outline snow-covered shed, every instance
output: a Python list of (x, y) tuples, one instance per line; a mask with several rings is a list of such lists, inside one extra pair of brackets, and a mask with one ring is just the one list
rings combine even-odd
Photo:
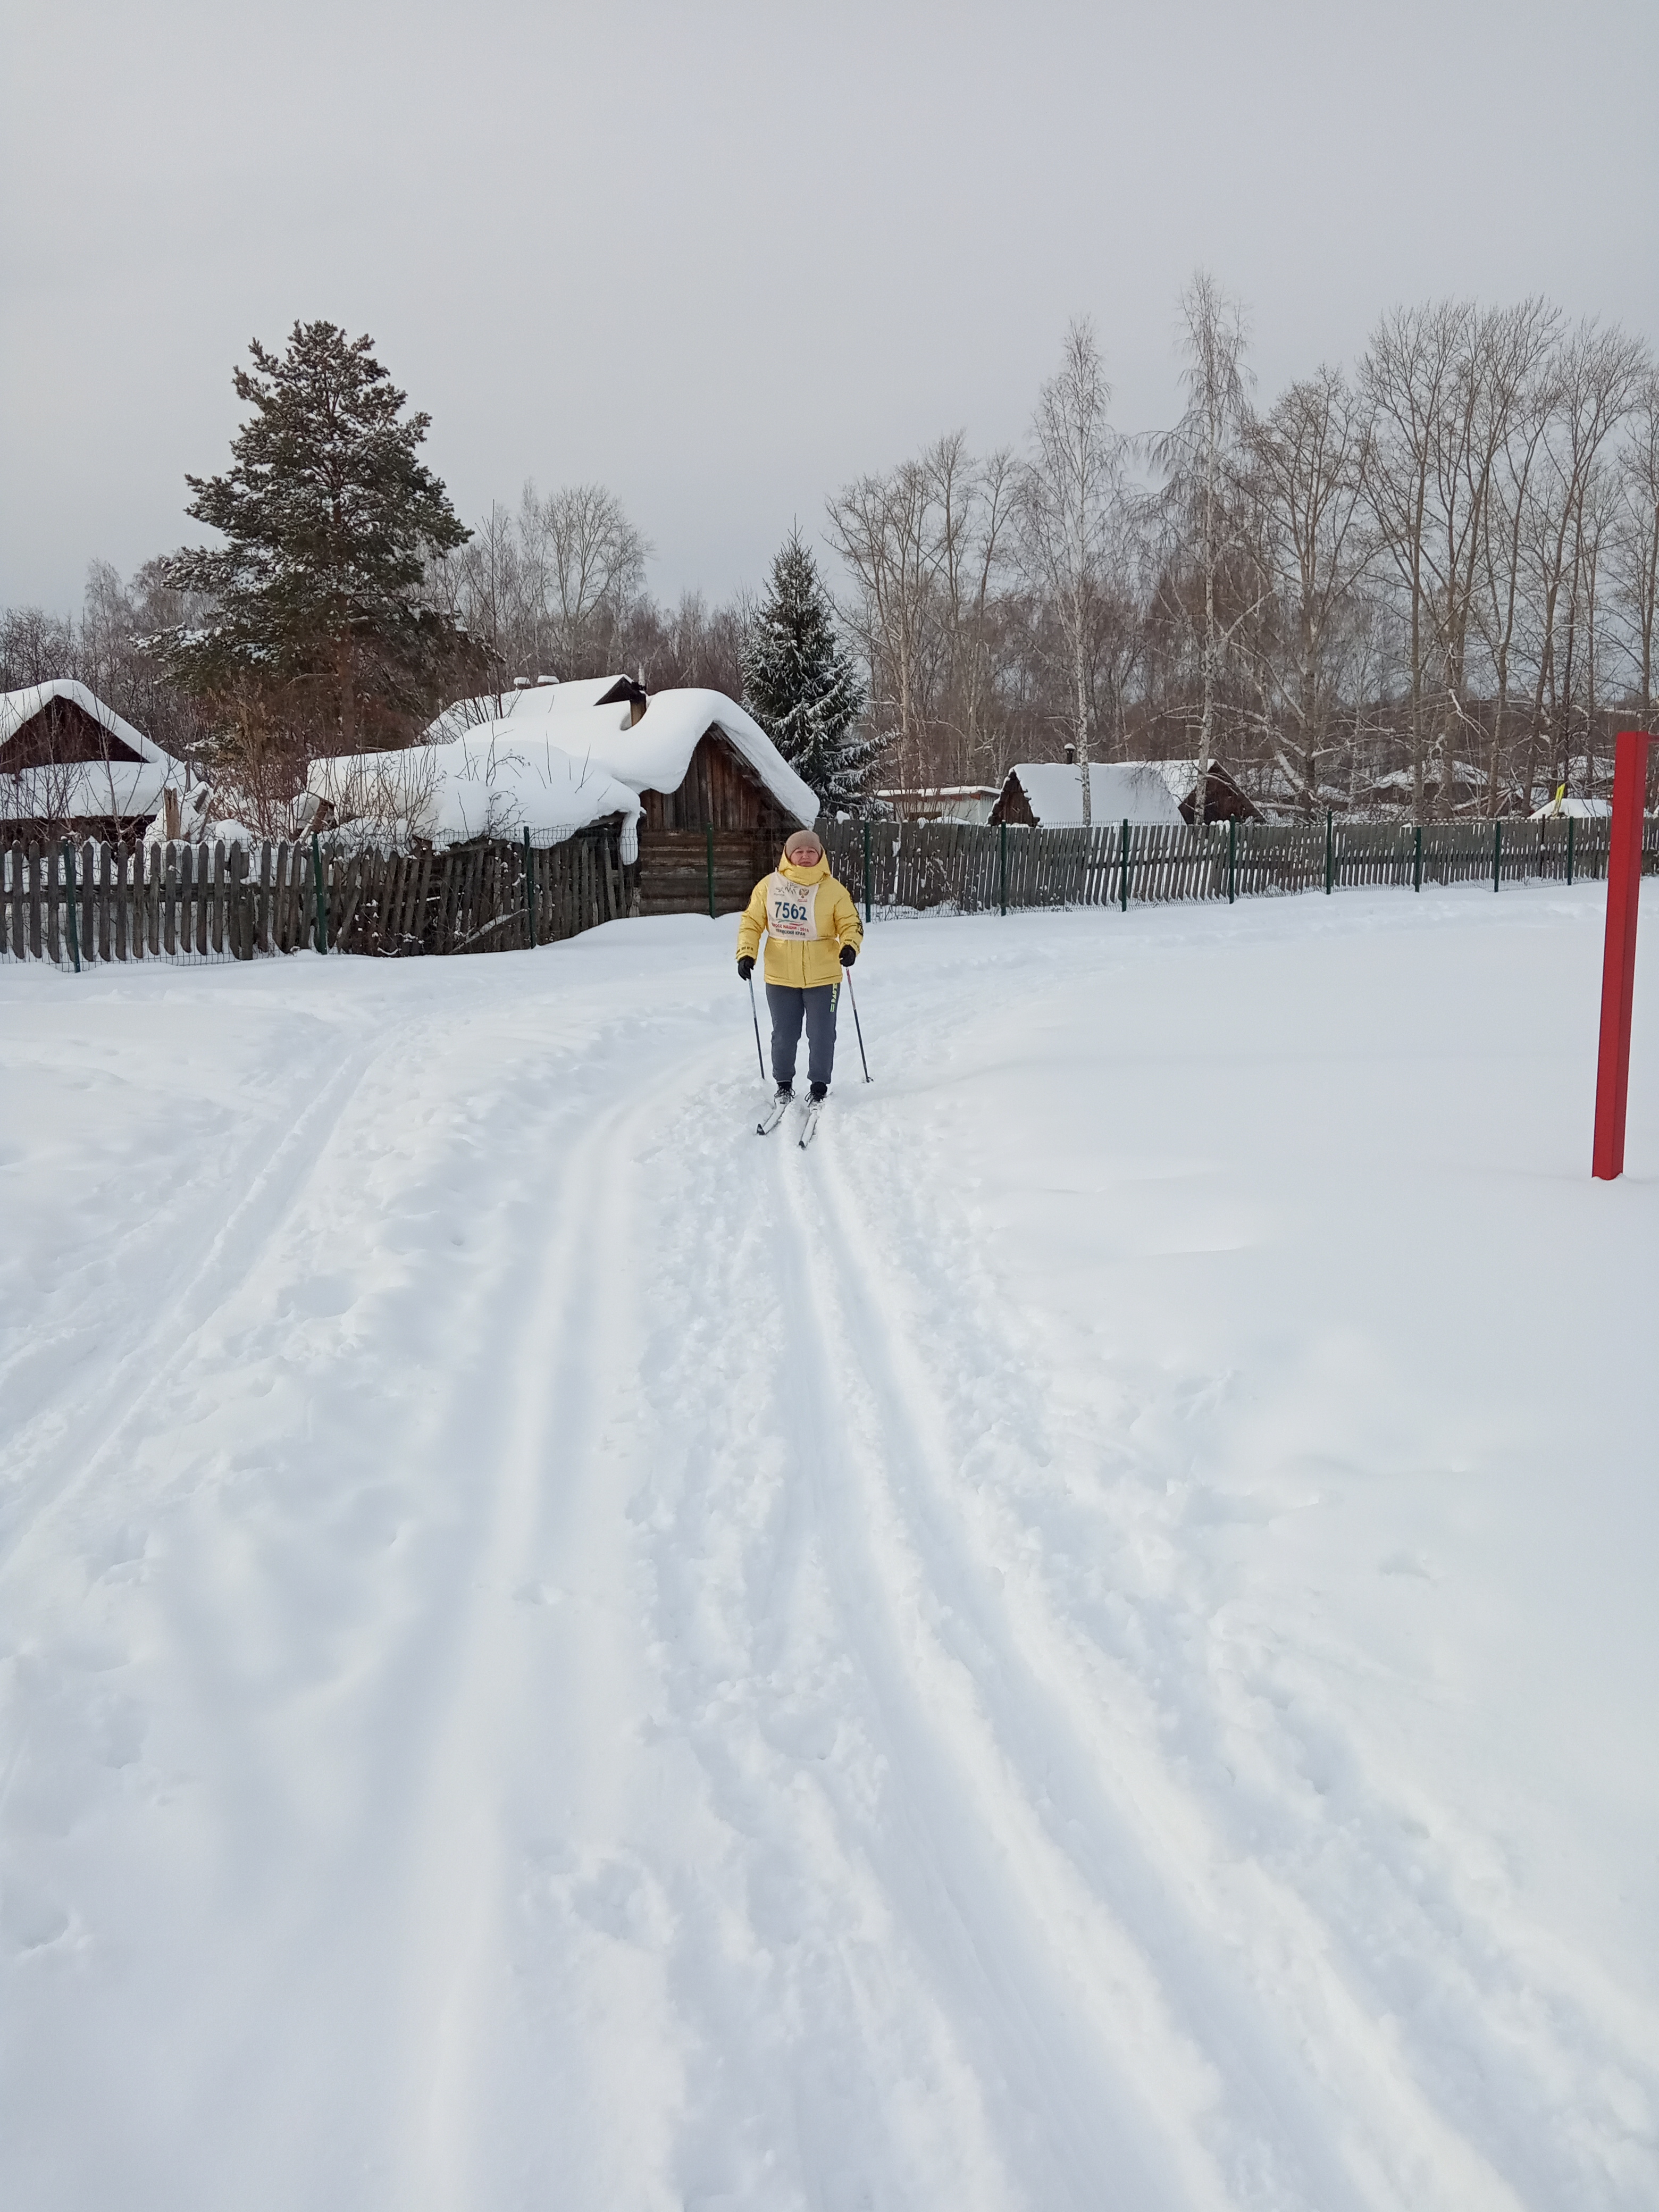
[[(1200, 764), (1194, 758), (1168, 760), (1090, 763), (1091, 817), (1097, 826), (1128, 821), (1136, 826), (1189, 824), (1195, 820)], [(1005, 822), (1055, 829), (1080, 827), (1083, 820), (1081, 771), (1074, 763), (1026, 763), (1011, 769), (989, 818), (994, 823)], [(1261, 815), (1227, 770), (1212, 761), (1206, 786), (1206, 819), (1261, 820)]]
[(991, 818), (992, 810), (1000, 794), (1000, 787), (988, 785), (897, 787), (877, 791), (874, 797), (899, 820), (908, 822), (947, 821), (984, 826)]
[[(1212, 759), (1206, 787), (1206, 818), (1211, 822), (1233, 818), (1260, 823), (1266, 818), (1225, 767)], [(1200, 764), (1196, 757), (1146, 763), (1164, 775), (1183, 821), (1189, 824), (1195, 821)]]
[(0, 696), (0, 823), (51, 823), (70, 836), (119, 838), (140, 833), (161, 807), (167, 789), (183, 790), (188, 780), (184, 766), (77, 681), (62, 678)]
[[(1084, 818), (1081, 770), (1077, 764), (1023, 763), (1009, 769), (989, 821), (1053, 829), (1080, 828)], [(1094, 824), (1178, 825), (1182, 818), (1177, 802), (1158, 764), (1144, 763), (1091, 763), (1089, 767), (1091, 811)]]

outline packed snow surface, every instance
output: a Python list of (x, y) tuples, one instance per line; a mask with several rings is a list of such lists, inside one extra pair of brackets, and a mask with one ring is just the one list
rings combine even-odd
[(875, 1085), (861, 1085), (851, 1024), (814, 1150), (750, 1133), (763, 1090), (728, 920), (622, 923), (543, 952), (400, 964), (301, 956), (243, 969), (0, 974), (0, 2203), (36, 2212), (854, 2207), (1572, 2212), (1659, 2204), (1659, 1515), (1652, 1382), (1659, 1191), (1659, 957), (1639, 971), (1628, 1176), (1608, 1187), (1587, 1174), (1603, 897), (1596, 886), (878, 924), (855, 973)]

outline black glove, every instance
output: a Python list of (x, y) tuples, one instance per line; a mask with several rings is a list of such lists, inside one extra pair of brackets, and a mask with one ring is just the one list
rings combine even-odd
[(740, 980), (747, 981), (752, 975), (756, 963), (753, 955), (744, 955), (738, 959), (737, 966)]
[(840, 953), (840, 963), (843, 969), (850, 969), (858, 956), (856, 946), (848, 944), (842, 946)]

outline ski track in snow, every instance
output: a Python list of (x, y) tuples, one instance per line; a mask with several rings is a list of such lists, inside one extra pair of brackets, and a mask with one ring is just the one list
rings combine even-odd
[[(833, 1105), (812, 1151), (760, 1139), (707, 937), (636, 924), (569, 949), (463, 970), (312, 971), (270, 1000), (289, 1025), (255, 1112), (222, 1115), (214, 1175), (176, 1188), (165, 1233), (110, 1180), (92, 1239), (51, 1291), (51, 1329), (13, 1329), (0, 1377), (18, 1407), (0, 1491), (0, 2191), (15, 2204), (427, 2206), (1285, 2208), (1285, 2212), (1642, 2206), (1658, 2198), (1659, 2025), (1651, 1995), (1534, 1917), (1504, 1849), (1355, 1715), (1361, 1644), (1261, 1599), (1212, 1534), (1304, 1510), (1297, 1466), (1248, 1498), (1206, 1472), (1209, 1437), (1241, 1410), (1239, 1378), (1115, 1347), (1110, 1319), (1028, 1309), (922, 1086), (860, 1085), (849, 1024)], [(948, 1082), (1013, 938), (933, 924), (926, 977), (888, 981), (885, 1051)], [(1032, 1036), (1122, 969), (1125, 938), (1071, 916), (1045, 922), (1065, 960), (1011, 976)], [(1174, 915), (1139, 924), (1171, 958), (1233, 923)], [(1386, 933), (1400, 907), (1354, 901), (1317, 930)], [(143, 1293), (111, 1311), (112, 1273)], [(244, 978), (197, 983), (216, 1006)]]

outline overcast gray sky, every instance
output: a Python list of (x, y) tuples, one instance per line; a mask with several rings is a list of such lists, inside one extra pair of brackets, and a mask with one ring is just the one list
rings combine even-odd
[(1650, 117), (1659, 78), (1659, 0), (1164, 0), (1164, 4), (700, 4), (300, 0), (253, 9), (203, 0), (9, 0), (3, 40), (7, 121), (0, 275), (0, 602), (76, 607), (91, 556), (131, 568), (190, 538), (183, 474), (221, 469), (239, 415), (229, 376), (252, 335), (279, 343), (296, 318), (325, 317), (374, 337), (388, 370), (434, 419), (428, 453), (466, 520), (520, 489), (597, 477), (615, 489), (656, 547), (650, 581), (660, 595), (756, 582), (793, 517), (817, 533), (826, 490), (960, 425), (979, 447), (1018, 439), (1072, 315), (1096, 319), (1123, 428), (1160, 428), (1176, 412), (1176, 294), (1200, 262), (1248, 305), (1263, 392), (1325, 359), (1352, 362), (1383, 307), (1452, 293), (1504, 301), (1533, 291), (1659, 338), (1659, 229)]

